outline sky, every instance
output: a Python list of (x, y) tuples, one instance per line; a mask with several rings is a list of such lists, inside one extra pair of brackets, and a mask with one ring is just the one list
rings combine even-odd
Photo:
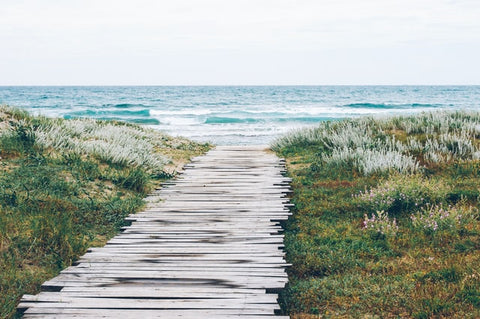
[(0, 85), (305, 85), (480, 84), (480, 1), (472, 0), (212, 0), (0, 0)]

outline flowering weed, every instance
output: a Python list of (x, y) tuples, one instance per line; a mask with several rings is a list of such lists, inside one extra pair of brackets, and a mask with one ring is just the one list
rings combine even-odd
[(458, 205), (444, 207), (441, 205), (430, 205), (424, 208), (419, 212), (411, 215), (410, 217), (414, 228), (429, 233), (434, 233), (438, 231), (445, 230), (455, 232), (464, 227), (472, 222), (478, 213), (478, 209), (460, 202)]
[(376, 211), (370, 218), (365, 214), (364, 218), (363, 227), (364, 230), (376, 233), (379, 233), (388, 237), (394, 237), (398, 231), (398, 227), (396, 219), (390, 220), (387, 213), (383, 211)]

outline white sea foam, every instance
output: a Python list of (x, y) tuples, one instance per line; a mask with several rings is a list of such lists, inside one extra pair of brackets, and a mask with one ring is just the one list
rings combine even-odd
[(190, 115), (194, 116), (207, 115), (208, 115), (214, 112), (213, 111), (207, 108), (208, 109), (197, 109), (187, 108), (185, 109), (180, 109), (182, 110), (174, 109), (176, 110), (170, 109), (152, 109), (150, 112), (151, 115), (155, 117), (161, 118), (164, 116), (168, 116), (181, 115), (179, 116)]
[(166, 124), (172, 126), (173, 126), (196, 125), (201, 124), (205, 121), (200, 118), (186, 117), (176, 117), (171, 116), (167, 117), (159, 117), (158, 119), (162, 124)]

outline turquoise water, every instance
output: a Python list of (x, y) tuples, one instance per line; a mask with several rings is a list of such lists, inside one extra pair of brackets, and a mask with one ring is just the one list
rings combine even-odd
[(480, 109), (480, 86), (224, 86), (181, 86), (177, 87), (157, 86), (101, 87), (29, 87), (0, 87), (0, 104), (7, 104), (21, 107), (34, 113), (48, 116), (69, 118), (84, 117), (121, 120), (147, 125), (174, 135), (180, 135), (201, 141), (209, 141), (219, 144), (266, 144), (276, 137), (289, 130), (312, 125), (321, 121), (366, 115), (407, 114), (438, 109)]

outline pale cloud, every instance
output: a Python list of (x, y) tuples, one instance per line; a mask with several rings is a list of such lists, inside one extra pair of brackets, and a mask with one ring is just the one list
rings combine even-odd
[[(42, 0), (0, 0), (0, 71), (3, 75), (0, 84), (33, 83), (44, 77), (47, 83), (75, 84), (79, 81), (86, 84), (135, 83), (124, 77), (130, 75), (143, 84), (150, 81), (154, 84), (191, 84), (193, 78), (196, 84), (209, 84), (259, 83), (298, 82), (302, 79), (309, 79), (309, 83), (328, 84), (333, 67), (340, 71), (345, 63), (337, 52), (351, 51), (351, 61), (359, 61), (358, 56), (365, 56), (370, 69), (380, 64), (379, 60), (368, 61), (368, 52), (374, 55), (378, 52), (391, 55), (386, 61), (381, 60), (382, 68), (400, 71), (395, 64), (407, 67), (406, 74), (402, 81), (415, 82), (418, 68), (434, 50), (445, 49), (445, 56), (434, 54), (438, 69), (455, 60), (456, 56), (470, 56), (472, 50), (479, 54), (480, 32), (480, 1), (414, 0), (333, 0), (239, 0), (235, 1), (199, 0), (156, 1), (152, 0), (82, 0)], [(449, 82), (450, 66), (444, 73), (432, 72), (435, 77), (422, 74), (424, 82), (444, 76), (443, 82)], [(386, 76), (366, 81), (390, 82)], [(408, 56), (412, 70), (401, 60), (403, 56)], [(193, 72), (207, 72), (218, 67), (222, 69), (202, 75)], [(478, 63), (472, 59), (473, 69), (479, 70)], [(418, 50), (418, 60), (410, 54)], [(358, 79), (349, 72), (345, 77)], [(38, 74), (44, 70), (50, 70), (50, 74)], [(321, 74), (321, 70), (326, 70), (330, 77)], [(320, 73), (312, 77), (312, 69)], [(461, 74), (450, 74), (461, 79)]]

